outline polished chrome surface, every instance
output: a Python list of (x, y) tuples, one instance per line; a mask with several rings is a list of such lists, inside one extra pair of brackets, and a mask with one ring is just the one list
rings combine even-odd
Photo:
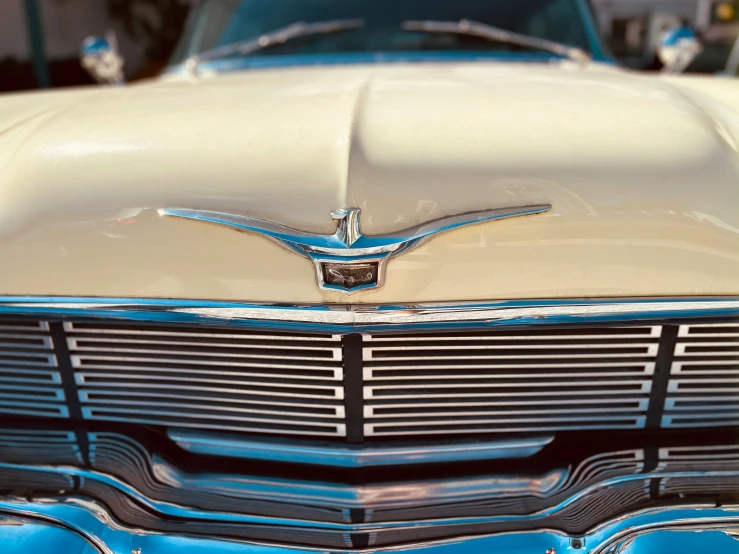
[[(214, 473), (194, 474), (188, 473), (147, 450), (136, 441), (115, 433), (88, 433), (91, 450), (90, 461), (94, 471), (73, 472), (78, 476), (110, 486), (125, 494), (132, 494), (131, 490), (124, 489), (117, 483), (126, 483), (134, 487), (136, 496), (163, 514), (198, 517), (198, 509), (223, 513), (242, 514), (243, 522), (258, 521), (268, 517), (271, 522), (296, 523), (290, 519), (310, 521), (321, 527), (325, 523), (350, 524), (350, 509), (359, 508), (371, 511), (368, 521), (387, 522), (390, 518), (386, 514), (411, 510), (426, 517), (447, 516), (455, 510), (448, 505), (485, 501), (490, 511), (505, 498), (547, 498), (571, 489), (595, 483), (578, 479), (568, 483), (569, 473), (567, 469), (554, 470), (535, 476), (491, 475), (463, 478), (371, 483), (360, 485), (348, 485), (329, 481), (330, 476), (320, 481), (298, 480), (287, 475), (283, 478)], [(68, 468), (56, 468), (61, 475), (72, 470)], [(398, 519), (411, 519), (410, 515)], [(217, 515), (205, 517), (218, 519)]]
[(458, 442), (451, 444), (418, 444), (398, 446), (365, 446), (298, 444), (294, 442), (258, 441), (253, 439), (187, 430), (169, 429), (167, 433), (169, 438), (182, 448), (193, 453), (224, 457), (283, 462), (298, 462), (312, 465), (353, 468), (486, 460), (523, 458), (533, 456), (554, 440), (554, 435), (496, 441)]
[(103, 37), (90, 36), (83, 41), (80, 57), (81, 64), (97, 82), (112, 85), (122, 85), (124, 81), (124, 75), (123, 71), (124, 59), (120, 54), (118, 49), (117, 38), (114, 32), (110, 31)]
[(55, 521), (43, 515), (34, 513), (26, 515), (23, 510), (18, 510), (16, 516), (4, 514), (0, 515), (0, 542), (3, 554), (20, 554), (54, 552), (66, 554), (108, 554), (112, 552), (106, 547), (102, 548), (62, 522)]
[(503, 326), (574, 324), (632, 323), (646, 321), (689, 318), (696, 319), (739, 316), (739, 297), (698, 298), (557, 300), (545, 300), (389, 305), (354, 305), (326, 304), (304, 305), (255, 304), (201, 300), (146, 298), (46, 297), (0, 296), (0, 314), (33, 315), (37, 317), (75, 318), (86, 317), (149, 322), (224, 324), (231, 326), (257, 326), (261, 328), (290, 329), (336, 333), (358, 331), (370, 333), (409, 330), (488, 328)]
[(63, 430), (5, 429), (0, 429), (0, 460), (7, 462), (21, 462), (34, 461), (35, 463), (66, 464), (72, 465), (84, 463), (77, 440), (75, 432)]
[(739, 426), (739, 320), (732, 323), (681, 325), (676, 342), (662, 425), (671, 427)]
[[(692, 554), (691, 550), (684, 550), (680, 544), (701, 544), (701, 551), (731, 554), (737, 552), (736, 529), (739, 523), (738, 506), (732, 505), (718, 507), (702, 504), (691, 504), (686, 506), (652, 508), (629, 513), (613, 519), (584, 535), (572, 536), (553, 530), (535, 530), (431, 542), (411, 543), (401, 547), (373, 548), (374, 552), (410, 552), (420, 554), (460, 554), (483, 552), (505, 552), (509, 554), (527, 554), (548, 552), (579, 552), (571, 546), (575, 540), (583, 546), (588, 554), (614, 554), (621, 551), (630, 554), (656, 554), (655, 543), (649, 537), (664, 541), (666, 532), (677, 533), (665, 543), (675, 547), (668, 550), (672, 554)], [(247, 540), (226, 540), (215, 537), (194, 537), (183, 528), (178, 532), (152, 532), (115, 523), (105, 506), (97, 502), (79, 496), (60, 499), (42, 497), (34, 499), (7, 497), (0, 499), (0, 514), (33, 525), (29, 531), (38, 530), (37, 521), (76, 533), (105, 554), (125, 554), (140, 549), (141, 554), (149, 552), (185, 553), (276, 554), (293, 554), (326, 550), (286, 545), (278, 546)], [(72, 545), (79, 548), (77, 539), (65, 538), (59, 545)], [(337, 552), (353, 551), (345, 547), (331, 550)], [(21, 533), (21, 529), (11, 529), (9, 533)], [(54, 539), (61, 540), (60, 533), (54, 533)]]
[[(164, 440), (143, 442), (117, 432), (77, 432), (77, 438), (89, 446), (87, 464), (70, 463), (62, 448), (55, 461), (51, 450), (36, 439), (35, 448), (46, 453), (41, 458), (25, 445), (20, 446), (13, 463), (5, 456), (0, 463), (0, 490), (26, 490), (29, 497), (54, 496), (47, 503), (69, 503), (75, 495), (99, 502), (119, 525), (162, 534), (181, 533), (208, 538), (226, 538), (337, 549), (409, 545), (415, 542), (498, 533), (521, 533), (553, 529), (581, 540), (610, 519), (658, 505), (665, 509), (678, 509), (674, 504), (720, 502), (726, 505), (739, 496), (739, 445), (727, 444), (631, 449), (595, 454), (573, 463), (555, 462), (538, 472), (508, 465), (509, 471), (452, 476), (447, 469), (433, 477), (406, 471), (406, 479), (374, 480), (349, 484), (342, 475), (321, 472), (306, 480), (289, 471), (277, 471), (271, 476), (238, 472), (241, 465), (232, 463), (230, 472), (194, 471), (191, 455), (183, 452), (174, 459), (183, 464), (181, 468), (167, 456)], [(386, 478), (400, 470), (383, 473)]]
[(254, 38), (228, 44), (191, 56), (183, 62), (184, 66), (191, 75), (197, 75), (197, 70), (201, 63), (235, 55), (247, 55), (276, 44), (281, 44), (293, 39), (314, 34), (326, 34), (361, 28), (365, 23), (360, 19), (344, 19), (310, 23), (298, 22)]
[(658, 56), (663, 64), (663, 72), (669, 74), (678, 74), (683, 72), (695, 59), (703, 50), (703, 46), (695, 32), (690, 28), (686, 26), (682, 26), (667, 31), (660, 39), (657, 51)]
[(66, 405), (52, 340), (49, 331), (48, 323), (44, 321), (25, 321), (7, 320), (0, 316), (0, 413), (21, 416), (68, 417), (69, 413)]
[[(554, 431), (644, 428), (649, 414), (664, 427), (690, 426), (721, 427), (736, 425), (739, 400), (735, 388), (739, 301), (731, 299), (538, 302), (400, 307), (384, 306), (250, 306), (192, 301), (89, 299), (18, 299), (1, 299), (0, 377), (7, 374), (6, 391), (0, 394), (0, 413), (134, 423), (177, 428), (315, 437), (405, 437), (520, 432), (548, 434)], [(673, 359), (664, 413), (662, 387), (654, 391), (657, 360)], [(348, 418), (349, 389), (363, 395), (363, 410)], [(358, 331), (351, 372), (345, 374), (344, 365), (353, 360), (346, 334)], [(66, 382), (63, 388), (58, 364), (65, 368)]]
[(608, 327), (581, 329), (549, 329), (545, 332), (535, 330), (405, 335), (364, 336), (364, 394), (365, 436), (542, 431), (575, 429), (644, 428), (662, 326), (640, 327)]
[[(484, 210), (456, 215), (435, 220), (392, 234), (368, 236), (360, 233), (360, 208), (337, 209), (331, 215), (338, 222), (336, 232), (332, 235), (320, 235), (303, 232), (277, 223), (247, 216), (190, 209), (164, 208), (156, 210), (160, 215), (187, 219), (227, 226), (236, 230), (258, 233), (309, 259), (314, 263), (318, 284), (321, 289), (335, 290), (349, 294), (382, 286), (384, 278), (384, 266), (391, 257), (411, 250), (436, 234), (464, 226), (483, 222), (544, 213), (552, 208), (548, 204)], [(374, 282), (352, 287), (331, 284), (324, 279), (324, 264), (340, 265), (365, 264), (370, 262), (378, 264), (377, 277)]]
[(591, 57), (588, 53), (581, 49), (538, 37), (518, 33), (476, 21), (462, 20), (458, 21), (405, 21), (402, 25), (405, 30), (420, 31), (436, 33), (452, 33), (473, 35), (495, 41), (547, 51), (570, 59), (581, 64), (586, 64), (591, 61)]
[[(188, 473), (136, 441), (118, 433), (88, 432), (85, 437), (90, 446), (90, 468), (58, 465), (48, 458), (40, 465), (30, 451), (26, 462), (0, 462), (0, 488), (17, 487), (33, 490), (54, 490), (71, 487), (106, 502), (124, 520), (127, 513), (147, 529), (161, 529), (161, 520), (174, 518), (211, 525), (277, 525), (285, 532), (374, 532), (377, 545), (423, 538), (550, 527), (581, 534), (614, 514), (677, 498), (731, 497), (739, 492), (739, 471), (736, 464), (739, 445), (685, 448), (661, 448), (657, 453), (656, 466), (652, 468), (651, 453), (640, 449), (609, 452), (591, 456), (573, 467), (554, 468), (540, 473), (508, 473), (400, 481), (382, 481), (353, 485), (332, 481), (330, 475), (319, 481), (222, 473)], [(664, 495), (653, 487), (654, 481), (670, 483)], [(203, 527), (199, 533), (216, 532)]]
[(341, 345), (341, 337), (336, 335), (283, 334), (257, 330), (253, 331), (214, 329), (206, 327), (163, 327), (98, 323), (65, 322), (64, 326), (84, 419), (120, 421), (209, 429), (334, 436), (346, 435)]
[(661, 529), (640, 534), (635, 537), (631, 536), (619, 541), (608, 549), (607, 554), (656, 554), (664, 552), (671, 554), (694, 554), (707, 551), (725, 554), (734, 554), (739, 553), (739, 524), (730, 524), (725, 528), (716, 528), (704, 529), (692, 527), (687, 529), (682, 529), (677, 526), (671, 529)]

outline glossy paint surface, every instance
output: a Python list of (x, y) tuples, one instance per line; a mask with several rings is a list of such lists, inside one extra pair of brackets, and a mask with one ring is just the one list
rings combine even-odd
[(456, 229), (388, 262), (385, 287), (353, 295), (352, 303), (388, 303), (566, 297), (739, 295), (739, 82), (690, 78), (662, 79), (595, 64), (583, 69), (571, 63), (535, 64), (481, 62), (255, 70), (188, 81), (177, 77), (135, 87), (0, 97), (0, 255), (0, 294), (191, 298), (264, 302), (327, 303), (346, 301), (341, 293), (317, 289), (311, 263), (262, 237), (196, 222), (158, 216), (155, 209), (173, 207), (218, 211), (263, 218), (310, 233), (333, 234), (332, 210), (361, 207), (361, 227), (366, 234), (387, 234), (443, 217), (476, 210), (545, 203), (553, 206), (549, 213)]

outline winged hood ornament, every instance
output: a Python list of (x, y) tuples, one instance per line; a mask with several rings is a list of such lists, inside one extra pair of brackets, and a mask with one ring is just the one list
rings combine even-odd
[(332, 218), (338, 222), (334, 235), (322, 235), (303, 232), (277, 223), (253, 217), (210, 211), (173, 208), (162, 208), (157, 210), (159, 215), (188, 219), (226, 226), (239, 231), (258, 233), (311, 260), (314, 264), (319, 288), (326, 290), (335, 290), (350, 294), (383, 286), (385, 263), (392, 257), (411, 250), (436, 234), (464, 226), (489, 221), (542, 213), (551, 209), (551, 205), (541, 204), (470, 212), (434, 220), (395, 233), (380, 235), (363, 235), (360, 228), (360, 208), (339, 209), (332, 213)]

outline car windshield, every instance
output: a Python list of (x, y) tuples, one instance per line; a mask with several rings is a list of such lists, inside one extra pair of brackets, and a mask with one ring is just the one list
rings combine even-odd
[(192, 56), (226, 45), (259, 37), (297, 22), (311, 22), (346, 20), (361, 20), (363, 25), (340, 32), (306, 35), (245, 54), (234, 53), (233, 57), (252, 56), (347, 54), (351, 53), (460, 52), (498, 53), (519, 51), (542, 54), (540, 50), (462, 33), (436, 33), (404, 28), (402, 23), (413, 20), (456, 21), (466, 19), (522, 34), (544, 39), (591, 51), (582, 10), (578, 0), (202, 0), (192, 16), (172, 63), (177, 64)]

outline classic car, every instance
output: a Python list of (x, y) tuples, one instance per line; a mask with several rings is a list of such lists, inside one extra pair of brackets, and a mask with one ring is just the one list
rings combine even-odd
[[(195, 7), (171, 66), (160, 78), (148, 82), (0, 97), (0, 535), (4, 551), (138, 554), (350, 552), (561, 554), (739, 552), (739, 81), (677, 74), (700, 48), (687, 28), (678, 28), (664, 39), (665, 74), (636, 73), (617, 66), (602, 47), (586, 0), (204, 0)], [(120, 83), (122, 62), (107, 39), (86, 42), (83, 62), (105, 82)]]

